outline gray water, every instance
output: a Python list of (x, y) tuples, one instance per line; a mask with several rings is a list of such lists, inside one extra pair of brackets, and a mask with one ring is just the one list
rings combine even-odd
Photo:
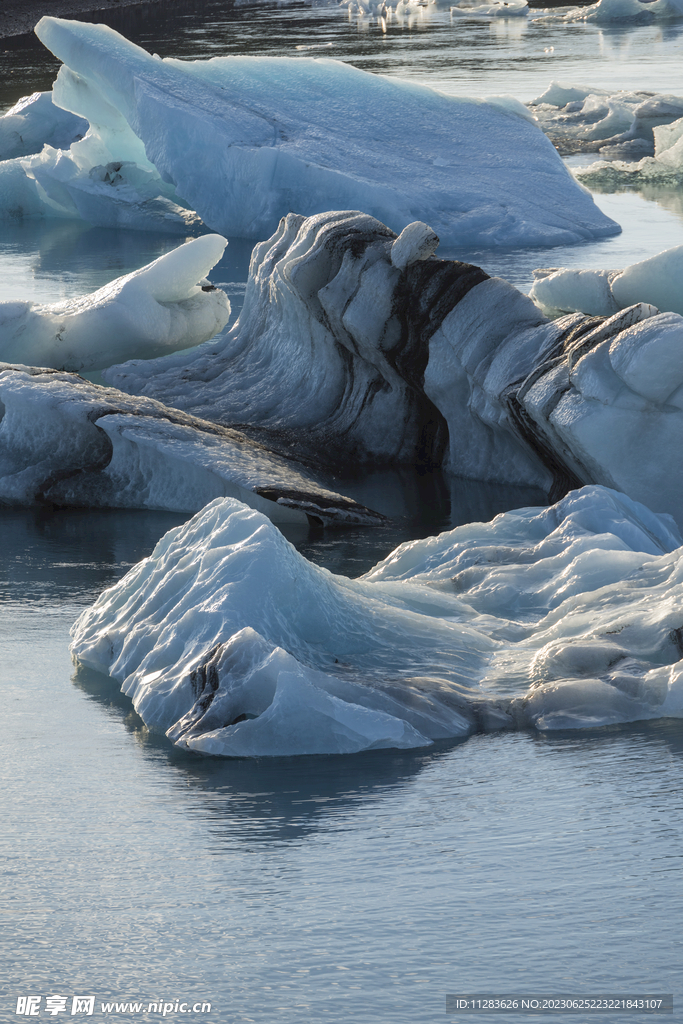
[[(149, 733), (111, 679), (72, 668), (68, 653), (68, 629), (79, 613), (184, 517), (162, 513), (0, 510), (0, 682), (3, 699), (0, 964), (0, 1021), (16, 1021), (17, 997), (36, 995), (65, 997), (67, 1010), (48, 1019), (69, 1019), (72, 996), (95, 996), (94, 1020), (162, 1020), (161, 1012), (102, 1012), (103, 1001), (212, 1003), (210, 1013), (168, 1013), (167, 1019), (210, 1022), (408, 1024), (446, 1020), (445, 993), (681, 993), (682, 726), (676, 721), (546, 737), (530, 733), (477, 736), (424, 751), (228, 762), (182, 754)], [(617, 31), (517, 23), (451, 23), (446, 12), (388, 32), (329, 7), (205, 4), (130, 9), (98, 16), (155, 53), (191, 57), (227, 52), (323, 54), (462, 94), (511, 93), (527, 101), (552, 80), (682, 93), (681, 36), (676, 26)], [(355, 576), (402, 541), (544, 499), (536, 492), (400, 473), (342, 482), (356, 497), (395, 516), (386, 530), (288, 534), (308, 558)], [(91, 290), (169, 250), (178, 239), (56, 222), (1, 227), (0, 298), (59, 299)], [(616, 239), (564, 249), (461, 254), (525, 287), (535, 265), (621, 266), (682, 241), (680, 196), (669, 193), (602, 195), (596, 201), (626, 229)], [(53, 79), (57, 64), (34, 40), (5, 40), (0, 66), (0, 109)], [(239, 305), (251, 244), (234, 238), (214, 275)], [(639, 1014), (601, 1014), (562, 1020), (642, 1021)], [(522, 1016), (464, 1018), (520, 1022)]]

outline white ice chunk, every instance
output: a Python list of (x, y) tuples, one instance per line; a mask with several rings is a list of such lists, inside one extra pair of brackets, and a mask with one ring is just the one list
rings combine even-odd
[(584, 270), (580, 271), (565, 269), (534, 271), (536, 278), (529, 295), (541, 309), (550, 313), (579, 311), (592, 315), (608, 315), (638, 303), (647, 303), (662, 311), (683, 314), (683, 246), (678, 246), (621, 270)]
[(426, 224), (416, 221), (406, 227), (393, 244), (391, 248), (391, 263), (401, 271), (408, 265), (428, 258), (435, 253), (439, 243), (439, 239), (435, 232)]
[(463, 245), (565, 244), (618, 232), (617, 225), (598, 210), (589, 194), (577, 186), (557, 154), (534, 124), (495, 104), (447, 96), (420, 85), (367, 73), (341, 62), (326, 59), (229, 56), (205, 61), (157, 60), (107, 27), (44, 17), (36, 29), (40, 38), (92, 92), (114, 107), (144, 146), (147, 159), (214, 231), (251, 238), (266, 238), (289, 210), (306, 215), (337, 209), (359, 209), (378, 217), (398, 232), (418, 218), (430, 224), (444, 243)]
[(449, 8), (452, 18), (474, 17), (495, 18), (524, 17), (528, 15), (529, 9), (526, 0), (496, 0), (486, 3), (472, 3), (467, 0)]
[(682, 653), (683, 551), (673, 523), (616, 493), (595, 486), (571, 494), (550, 509), (525, 509), (402, 546), (358, 581), (335, 576), (307, 561), (259, 514), (231, 500), (215, 501), (184, 526), (167, 533), (152, 553), (83, 613), (73, 628), (72, 654), (79, 663), (114, 676), (150, 728), (164, 732), (181, 748), (227, 756), (339, 753), (375, 748), (423, 746), (438, 738), (462, 737), (477, 729), (524, 728), (581, 728), (683, 714), (678, 665)]
[(89, 126), (87, 120), (62, 109), (54, 104), (51, 92), (36, 92), (19, 100), (15, 105), (0, 118), (0, 161), (40, 152), (46, 144), (59, 149), (65, 149), (86, 134)]
[(221, 235), (205, 235), (188, 242), (139, 270), (117, 279), (90, 295), (49, 305), (18, 301), (0, 302), (0, 360), (71, 370), (98, 370), (126, 358), (150, 358), (196, 345), (212, 337), (226, 325), (231, 306), (223, 291), (199, 284), (221, 257), (227, 243)]

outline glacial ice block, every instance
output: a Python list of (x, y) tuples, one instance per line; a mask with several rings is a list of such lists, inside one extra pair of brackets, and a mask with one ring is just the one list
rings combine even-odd
[(238, 432), (203, 421), (149, 399), (132, 398), (110, 388), (95, 385), (73, 373), (0, 363), (0, 503), (8, 504), (160, 509), (194, 512), (218, 496), (235, 497), (279, 523), (301, 524), (378, 525), (384, 517), (322, 485), (308, 469)]
[(111, 282), (91, 295), (47, 305), (24, 301), (0, 301), (0, 360), (77, 371), (99, 370), (126, 358), (150, 358), (196, 345), (213, 337), (229, 320), (230, 304), (223, 291), (200, 283), (221, 257), (227, 243), (220, 235), (205, 235), (192, 240), (164, 255), (149, 265)]
[(547, 509), (523, 509), (402, 546), (358, 581), (336, 576), (304, 559), (263, 516), (233, 500), (214, 501), (184, 526), (168, 532), (152, 553), (85, 611), (73, 627), (72, 655), (78, 663), (113, 676), (149, 727), (167, 734), (178, 747), (217, 756), (260, 756), (350, 752), (385, 747), (417, 747), (483, 730), (589, 728), (637, 720), (683, 717), (681, 616), (683, 612), (683, 554), (674, 524), (612, 490), (590, 486)]
[(326, 59), (229, 56), (206, 61), (158, 60), (107, 27), (45, 17), (37, 24), (37, 35), (67, 66), (57, 102), (94, 119), (93, 97), (104, 98), (143, 144), (146, 159), (213, 231), (261, 240), (274, 232), (281, 217), (291, 211), (306, 215), (337, 209), (360, 209), (377, 217), (398, 232), (417, 219), (428, 222), (446, 245), (558, 245), (617, 233), (618, 226), (598, 210), (589, 194), (576, 184), (555, 151), (535, 125), (509, 108), (476, 100), (449, 97), (419, 85), (363, 72), (348, 64)]
[(65, 149), (85, 135), (89, 127), (87, 120), (61, 108), (53, 103), (51, 92), (36, 92), (19, 100), (15, 105), (0, 118), (0, 162), (13, 158), (27, 156), (41, 151), (46, 144), (58, 149)]
[(683, 314), (683, 246), (678, 246), (621, 270), (580, 270), (558, 269), (534, 271), (536, 279), (529, 295), (544, 311), (552, 313), (578, 311), (593, 315), (611, 315), (619, 310), (640, 302), (647, 303), (661, 311)]

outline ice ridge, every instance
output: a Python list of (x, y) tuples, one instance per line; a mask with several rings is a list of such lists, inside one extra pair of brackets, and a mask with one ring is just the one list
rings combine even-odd
[(178, 747), (226, 757), (352, 752), (383, 747), (417, 747), (483, 730), (588, 728), (640, 720), (683, 716), (683, 574), (679, 534), (671, 521), (606, 488), (588, 486), (547, 509), (523, 509), (402, 546), (358, 581), (335, 575), (306, 561), (262, 515), (230, 499), (212, 502), (188, 523), (166, 534), (152, 553), (83, 613), (73, 628), (72, 654), (78, 663), (114, 677), (149, 727), (167, 734)]

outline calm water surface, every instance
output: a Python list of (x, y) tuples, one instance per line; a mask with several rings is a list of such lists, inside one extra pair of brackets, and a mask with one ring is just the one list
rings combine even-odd
[[(424, 751), (231, 762), (189, 757), (149, 734), (110, 679), (72, 668), (67, 637), (75, 616), (184, 517), (164, 513), (0, 511), (0, 682), (3, 698), (0, 963), (0, 1020), (14, 1021), (18, 995), (96, 995), (95, 1020), (161, 1020), (159, 1014), (101, 1014), (101, 1001), (209, 1001), (211, 1014), (166, 1018), (210, 1022), (405, 1024), (445, 1020), (446, 992), (666, 992), (681, 992), (682, 726), (676, 722), (544, 737), (531, 734), (486, 735)], [(528, 101), (554, 79), (617, 88), (626, 86), (683, 94), (678, 27), (615, 31), (511, 22), (451, 24), (447, 12), (383, 31), (328, 7), (262, 5), (258, 8), (209, 2), (97, 15), (155, 53), (195, 58), (229, 52), (323, 54), (462, 94), (510, 93)], [(357, 576), (401, 541), (543, 499), (538, 493), (401, 474), (378, 474), (361, 481), (339, 481), (357, 498), (397, 516), (386, 530), (289, 534), (306, 556), (337, 571)], [(61, 299), (91, 290), (175, 247), (178, 239), (56, 222), (1, 227), (0, 298)], [(617, 239), (565, 249), (462, 254), (525, 288), (536, 265), (621, 266), (683, 241), (681, 203), (676, 193), (597, 195), (598, 204), (625, 227)], [(58, 65), (33, 39), (0, 42), (0, 109), (53, 80)], [(215, 273), (239, 309), (251, 244), (234, 238)], [(600, 1024), (643, 1019), (619, 1014), (589, 1017)]]

